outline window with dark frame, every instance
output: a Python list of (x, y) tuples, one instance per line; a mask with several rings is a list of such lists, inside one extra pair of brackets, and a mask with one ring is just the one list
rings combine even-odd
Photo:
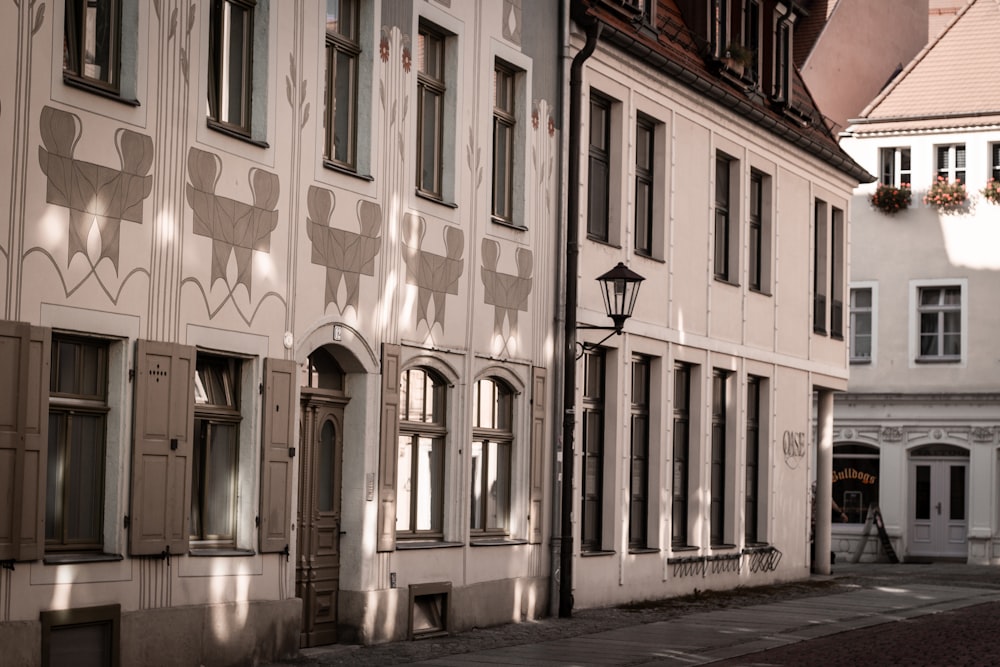
[(1000, 143), (994, 143), (990, 145), (991, 152), (991, 177), (994, 179), (1000, 180)]
[(871, 361), (872, 357), (873, 331), (873, 293), (872, 288), (851, 288), (850, 293), (850, 363), (866, 363)]
[(752, 82), (759, 80), (761, 27), (760, 16), (760, 4), (758, 0), (747, 0), (745, 11), (744, 45), (752, 55), (752, 62), (746, 69), (745, 73)]
[(749, 288), (758, 292), (762, 289), (763, 281), (762, 277), (764, 254), (763, 245), (764, 241), (763, 234), (763, 174), (755, 170), (751, 170), (750, 187), (749, 236)]
[(103, 551), (103, 521), (108, 403), (108, 363), (109, 345), (107, 341), (53, 333), (51, 350), (46, 507), (46, 551)]
[(710, 540), (712, 547), (726, 544), (725, 531), (727, 499), (726, 494), (726, 474), (728, 441), (727, 434), (727, 386), (730, 373), (724, 370), (717, 369), (713, 372), (712, 393), (711, 471), (710, 476)]
[(629, 549), (644, 549), (649, 546), (648, 533), (649, 503), (649, 461), (650, 377), (651, 363), (648, 357), (637, 355), (632, 358), (631, 415), (630, 434), (631, 438), (630, 461)]
[(608, 242), (610, 238), (610, 224), (609, 220), (610, 208), (609, 200), (610, 192), (610, 147), (611, 101), (592, 90), (590, 98), (590, 137), (589, 142), (587, 232), (588, 237), (603, 242)]
[(815, 333), (826, 335), (827, 331), (827, 311), (828, 261), (829, 227), (827, 218), (828, 214), (827, 204), (818, 198), (814, 203), (814, 239), (813, 284), (813, 329)]
[(120, 93), (121, 41), (121, 0), (69, 0), (65, 3), (63, 65), (64, 77), (81, 84), (94, 87), (116, 94)]
[(845, 232), (843, 211), (836, 207), (831, 207), (830, 230), (831, 234), (829, 260), (830, 299), (829, 330), (830, 337), (837, 340), (843, 340), (843, 303), (844, 277), (846, 269), (844, 256), (845, 252), (844, 236)]
[(444, 112), (446, 87), (445, 74), (446, 42), (445, 35), (428, 24), (421, 22), (418, 34), (417, 63), (417, 164), (416, 185), (419, 192), (436, 199), (442, 200)]
[(961, 357), (961, 321), (962, 317), (961, 286), (943, 286), (941, 287), (922, 287), (918, 289), (919, 347), (919, 360), (959, 361)]
[(475, 382), (473, 400), (473, 437), (471, 445), (471, 493), (470, 530), (477, 535), (506, 535), (509, 531), (510, 496), (511, 492), (511, 464), (513, 444), (513, 390), (500, 379), (485, 378)]
[(606, 358), (604, 350), (588, 350), (584, 355), (584, 388), (582, 400), (582, 422), (583, 428), (582, 467), (581, 550), (585, 552), (601, 551), (603, 544), (604, 427), (605, 413), (605, 368)]
[(495, 64), (493, 86), (494, 99), (493, 120), (493, 164), (492, 215), (494, 219), (509, 224), (513, 224), (513, 190), (515, 145), (514, 141), (516, 120), (515, 111), (515, 70), (497, 60)]
[(690, 438), (690, 379), (691, 367), (685, 364), (677, 364), (674, 369), (673, 426), (672, 459), (672, 502), (671, 543), (673, 548), (688, 547), (688, 505)]
[(775, 31), (774, 50), (774, 80), (772, 94), (773, 99), (786, 105), (790, 104), (790, 74), (792, 58), (791, 49), (791, 41), (792, 27), (787, 18), (782, 17), (778, 19)]
[(654, 184), (654, 150), (655, 122), (640, 114), (636, 126), (635, 226), (635, 251), (645, 256), (653, 256), (653, 206)]
[(898, 187), (911, 184), (911, 151), (909, 147), (901, 147), (897, 148), (880, 148), (880, 182), (885, 185)]
[(326, 19), (326, 129), (324, 157), (338, 166), (353, 171), (357, 169), (358, 73), (361, 50), (358, 31), (359, 19), (358, 0), (327, 0)]
[(729, 8), (730, 0), (710, 0), (711, 24), (711, 36), (715, 55), (720, 58), (725, 53), (730, 41), (730, 19)]
[(256, 0), (211, 0), (210, 11), (208, 117), (210, 125), (244, 136), (249, 137), (251, 132), (252, 61), (252, 53)]
[(759, 532), (759, 519), (760, 478), (761, 472), (760, 455), (761, 390), (763, 382), (761, 378), (750, 375), (747, 380), (746, 455), (745, 473), (746, 481), (744, 509), (744, 539), (747, 546), (760, 543)]
[(731, 189), (731, 172), (733, 164), (732, 158), (718, 151), (715, 162), (715, 195), (714, 254), (714, 273), (716, 279), (728, 282), (734, 281), (735, 273), (732, 258), (732, 251), (734, 240), (730, 207), (732, 194)]
[(235, 546), (236, 534), (236, 503), (238, 495), (240, 409), (240, 360), (218, 355), (199, 353), (197, 357), (195, 379), (194, 432), (192, 458), (190, 537), (202, 546)]
[(400, 413), (398, 461), (396, 530), (399, 538), (439, 539), (443, 537), (444, 468), (446, 428), (445, 381), (429, 369), (418, 367), (402, 371), (400, 389)]
[(966, 148), (964, 144), (958, 144), (956, 145), (944, 145), (936, 147), (937, 177), (942, 178), (948, 181), (956, 181), (964, 183), (966, 176)]

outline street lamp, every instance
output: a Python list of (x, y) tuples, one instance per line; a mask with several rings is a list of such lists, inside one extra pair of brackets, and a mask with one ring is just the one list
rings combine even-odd
[(621, 334), (626, 320), (632, 316), (638, 292), (644, 277), (633, 271), (620, 261), (616, 266), (597, 278), (601, 285), (606, 312), (608, 316), (615, 323), (613, 327), (593, 325), (585, 325), (577, 324), (577, 329), (600, 330), (607, 330), (612, 331), (606, 337), (597, 343), (577, 342), (581, 349), (575, 358), (579, 359), (586, 350), (597, 348), (612, 336)]

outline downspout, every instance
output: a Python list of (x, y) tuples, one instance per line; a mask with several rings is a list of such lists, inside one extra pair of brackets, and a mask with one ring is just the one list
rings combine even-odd
[(576, 384), (576, 363), (579, 245), (580, 160), (583, 70), (584, 62), (594, 53), (602, 25), (598, 20), (581, 12), (576, 19), (586, 31), (586, 43), (573, 59), (570, 70), (569, 113), (567, 213), (566, 232), (567, 238), (565, 276), (566, 288), (564, 324), (564, 361), (562, 463), (560, 560), (559, 581), (559, 617), (568, 618), (572, 616), (573, 600), (572, 590), (573, 546), (573, 532), (572, 511), (575, 505), (573, 489), (575, 455), (574, 446)]

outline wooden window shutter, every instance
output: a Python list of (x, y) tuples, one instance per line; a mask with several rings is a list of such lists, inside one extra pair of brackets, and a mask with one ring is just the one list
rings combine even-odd
[(543, 540), (543, 501), (544, 487), (546, 427), (546, 369), (541, 367), (532, 367), (531, 419), (530, 464), (529, 507), (529, 543), (540, 544)]
[(190, 535), (190, 517), (193, 438), (194, 392), (196, 353), (193, 347), (161, 342), (139, 340), (137, 344), (134, 396), (135, 403), (132, 466), (132, 492), (129, 531), (130, 554), (135, 555), (181, 554), (187, 551)]
[(27, 414), (29, 363), (31, 328), (27, 323), (0, 321), (0, 368), (5, 369), (0, 375), (0, 560), (12, 560), (18, 557), (21, 532), (22, 505), (24, 488), (22, 473), (25, 455), (25, 426)]
[(400, 396), (400, 367), (401, 349), (399, 345), (383, 343), (382, 350), (381, 412), (379, 451), (378, 488), (378, 518), (377, 551), (393, 551), (395, 547), (396, 497)]
[(292, 489), (295, 470), (294, 460), (296, 431), (295, 408), (297, 364), (293, 361), (268, 358), (264, 360), (265, 389), (262, 406), (262, 461), (260, 507), (260, 553), (286, 552), (290, 547), (292, 518)]
[(47, 478), (49, 374), (51, 359), (51, 329), (31, 326), (28, 361), (26, 415), (24, 435), (24, 464), (19, 474), (24, 488), (19, 495), (22, 503), (19, 556), (17, 560), (35, 560), (44, 557)]

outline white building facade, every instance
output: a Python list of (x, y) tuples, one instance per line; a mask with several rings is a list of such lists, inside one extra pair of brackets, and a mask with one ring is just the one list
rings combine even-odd
[(294, 654), (299, 646), (345, 641), (372, 643), (531, 618), (547, 612), (551, 381), (559, 194), (558, 42), (561, 26), (557, 3), (273, 0), (25, 2), (1, 7), (4, 90), (0, 132), (11, 151), (0, 170), (5, 215), (0, 226), (0, 431), (0, 643), (4, 665), (69, 664), (59, 659), (111, 653), (122, 665), (252, 664)]
[[(1000, 395), (993, 341), (998, 319), (994, 303), (1000, 272), (996, 251), (1000, 208), (982, 193), (991, 179), (1000, 179), (1000, 100), (991, 88), (953, 82), (955, 68), (961, 68), (964, 81), (974, 81), (988, 70), (968, 49), (1000, 31), (1000, 13), (994, 3), (975, 1), (964, 6), (953, 21), (849, 127), (841, 142), (844, 149), (888, 186), (910, 185), (911, 204), (889, 215), (869, 203), (877, 185), (861, 186), (855, 196), (851, 245), (850, 321), (851, 375), (848, 393), (837, 396), (833, 478), (834, 498), (847, 512), (848, 522), (834, 524), (833, 546), (839, 558), (884, 559), (876, 540), (861, 540), (869, 507), (879, 507), (897, 556), (910, 560), (950, 558), (977, 564), (1000, 563), (998, 496)], [(939, 178), (964, 184), (965, 201), (950, 211), (936, 208), (924, 199)]]
[[(829, 479), (833, 393), (846, 389), (848, 368), (842, 303), (847, 291), (846, 244), (853, 187), (870, 177), (838, 148), (789, 62), (796, 16), (790, 5), (773, 2), (705, 2), (600, 3), (588, 14), (578, 15), (573, 53), (586, 49), (590, 20), (602, 25), (593, 54), (583, 64), (582, 142), (575, 158), (581, 161), (579, 240), (579, 325), (607, 324), (594, 279), (620, 261), (645, 278), (625, 333), (601, 341), (603, 333), (581, 329), (575, 414), (574, 596), (577, 606), (590, 607), (745, 585), (759, 585), (808, 577), (810, 570), (810, 485), (818, 470)], [(743, 63), (730, 57), (737, 43), (752, 54)], [(813, 400), (818, 400), (820, 427), (814, 431)], [(828, 572), (828, 558), (818, 558), (817, 569)]]

